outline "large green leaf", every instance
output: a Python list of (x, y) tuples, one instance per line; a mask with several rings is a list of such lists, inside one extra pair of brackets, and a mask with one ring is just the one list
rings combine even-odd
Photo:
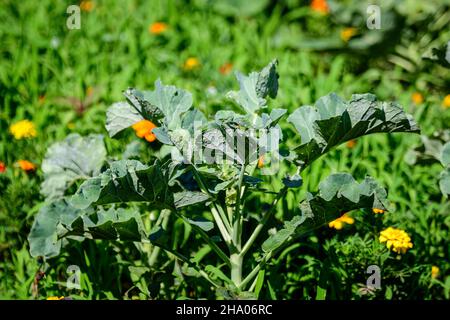
[(92, 212), (92, 209), (87, 210), (83, 210), (72, 207), (65, 199), (60, 199), (44, 206), (39, 210), (32, 227), (28, 239), (30, 246), (30, 253), (33, 257), (42, 256), (48, 258), (58, 255), (61, 248), (61, 238), (68, 230), (62, 226), (72, 224), (80, 215), (87, 213)]
[(30, 252), (33, 257), (41, 256), (46, 258), (50, 258), (58, 255), (65, 239), (70, 237), (97, 239), (128, 241), (140, 241), (144, 240), (157, 241), (157, 237), (153, 235), (148, 239), (145, 232), (141, 218), (138, 212), (131, 209), (125, 209), (121, 208), (117, 209), (112, 208), (105, 210), (101, 208), (97, 213), (92, 208), (84, 209), (78, 209), (74, 207), (65, 199), (60, 199), (42, 207), (37, 215), (28, 238), (30, 245)]
[(93, 214), (80, 216), (74, 221), (65, 227), (69, 230), (66, 235), (69, 236), (81, 236), (86, 238), (112, 240), (129, 241), (141, 241), (147, 237), (143, 225), (140, 215), (136, 210), (119, 208), (117, 209), (111, 208), (106, 210), (101, 209)]
[(440, 177), (439, 185), (442, 193), (448, 195), (446, 196), (450, 196), (450, 166), (443, 171), (441, 172)]
[(121, 131), (144, 119), (141, 108), (137, 109), (128, 103), (123, 101), (115, 103), (108, 108), (106, 115), (106, 128), (108, 132), (110, 137), (113, 137)]
[(169, 191), (168, 178), (165, 174), (158, 160), (152, 165), (145, 165), (136, 160), (121, 160), (110, 163), (109, 168), (98, 176), (86, 180), (80, 187), (71, 200), (73, 205), (78, 208), (84, 209), (92, 205), (98, 205), (125, 202), (147, 202), (159, 207), (173, 207), (173, 194)]
[(174, 86), (165, 86), (158, 79), (155, 83), (155, 91), (142, 91), (130, 88), (123, 92), (128, 102), (119, 102), (114, 104), (108, 109), (107, 114), (106, 128), (111, 137), (141, 120), (146, 119), (152, 121), (158, 126), (163, 126), (171, 130), (181, 127), (183, 121), (188, 122), (187, 125), (191, 125), (191, 121), (202, 119), (199, 112), (192, 114), (184, 120), (183, 116), (192, 107), (192, 96), (189, 92), (179, 89)]
[(141, 91), (133, 89), (129, 89), (126, 93), (127, 98), (136, 108), (140, 108), (144, 113), (144, 118), (163, 125), (171, 130), (181, 127), (182, 117), (192, 106), (193, 101), (190, 93), (174, 86), (167, 86), (162, 84), (158, 79), (155, 83), (155, 91)]
[(271, 236), (264, 242), (262, 247), (265, 252), (274, 250), (280, 246), (290, 238), (295, 235), (300, 235), (306, 232), (331, 222), (345, 213), (352, 210), (366, 208), (376, 208), (386, 210), (386, 190), (381, 187), (371, 177), (366, 177), (362, 183), (358, 183), (350, 174), (344, 173), (338, 173), (331, 175), (319, 184), (319, 191), (315, 194), (308, 193), (306, 200), (300, 204), (301, 216), (296, 216), (290, 221), (286, 222), (284, 228), (280, 230)]
[(276, 97), (278, 89), (278, 74), (276, 70), (277, 60), (274, 60), (259, 72), (253, 72), (246, 76), (236, 71), (236, 77), (240, 86), (240, 91), (232, 91), (228, 93), (228, 96), (236, 101), (247, 113), (252, 114), (256, 113), (260, 109), (265, 108), (267, 103), (266, 98), (268, 96), (272, 98)]
[(178, 192), (174, 194), (174, 203), (176, 208), (179, 208), (196, 204), (204, 202), (210, 198), (208, 195), (199, 191), (181, 191), (183, 192)]
[(421, 135), (421, 144), (410, 149), (406, 153), (404, 158), (407, 163), (411, 165), (419, 164), (424, 165), (439, 162), (444, 166), (446, 166), (445, 161), (450, 161), (445, 159), (450, 157), (450, 130), (441, 130), (435, 132), (430, 136)]
[(418, 164), (423, 165), (435, 163), (439, 163), (445, 168), (439, 175), (439, 185), (441, 192), (445, 195), (449, 195), (450, 193), (450, 130), (443, 130), (432, 133), (434, 134), (429, 137), (425, 136), (421, 136), (422, 144), (411, 149), (405, 154), (405, 161), (411, 165)]
[(84, 137), (77, 134), (70, 134), (65, 140), (55, 143), (48, 149), (42, 164), (42, 170), (44, 174), (44, 180), (41, 186), (41, 193), (47, 197), (47, 199), (52, 199), (63, 196), (65, 191), (77, 180), (82, 179), (86, 179), (99, 174), (101, 168), (106, 158), (106, 150), (103, 141), (103, 136), (94, 134)]
[(411, 116), (405, 113), (400, 106), (392, 102), (382, 102), (377, 100), (376, 96), (369, 94), (361, 94), (353, 95), (350, 101), (346, 102), (333, 93), (319, 99), (314, 106), (306, 106), (298, 108), (288, 117), (288, 121), (292, 123), (300, 134), (301, 138), (301, 145), (294, 149), (297, 154), (300, 161), (306, 166), (319, 157), (334, 147), (349, 140), (357, 138), (364, 135), (381, 132), (419, 132), (419, 128)]

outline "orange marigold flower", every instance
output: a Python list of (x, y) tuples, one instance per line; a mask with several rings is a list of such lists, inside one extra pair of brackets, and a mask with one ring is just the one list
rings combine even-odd
[(23, 170), (27, 172), (30, 171), (34, 171), (36, 169), (36, 165), (31, 162), (27, 160), (18, 160), (17, 163), (19, 167)]
[(341, 39), (345, 42), (348, 42), (351, 38), (357, 34), (357, 29), (353, 27), (350, 27), (343, 29), (340, 34)]
[(92, 1), (81, 1), (80, 6), (80, 8), (82, 11), (89, 12), (94, 8), (94, 2)]
[(382, 214), (386, 211), (385, 210), (376, 208), (374, 208), (372, 209), (373, 213), (378, 214)]
[(326, 1), (327, 0), (313, 0), (310, 5), (310, 8), (314, 11), (318, 12), (322, 14), (328, 14), (329, 12), (329, 7)]
[(143, 138), (149, 142), (152, 142), (156, 140), (156, 136), (152, 133), (152, 130), (157, 127), (154, 123), (148, 120), (141, 120), (133, 125), (132, 127), (135, 131), (136, 135), (140, 138)]
[(443, 106), (446, 108), (450, 108), (450, 94), (449, 94), (447, 95), (446, 95), (443, 101)]
[(343, 228), (344, 224), (352, 224), (354, 223), (354, 219), (350, 217), (347, 213), (345, 213), (340, 217), (330, 222), (329, 225), (330, 228), (334, 228), (337, 230), (339, 230)]
[(219, 71), (221, 74), (226, 75), (230, 73), (233, 67), (234, 66), (230, 63), (224, 63), (221, 67), (220, 65)]
[(0, 161), (0, 173), (4, 173), (6, 170), (6, 166), (4, 162)]
[(259, 168), (263, 168), (264, 164), (264, 157), (262, 154), (258, 159), (257, 167)]
[(151, 24), (148, 29), (149, 33), (153, 34), (158, 35), (166, 31), (168, 27), (166, 23), (162, 22), (155, 22)]
[(194, 57), (189, 57), (185, 62), (183, 66), (183, 69), (189, 71), (198, 68), (200, 65), (200, 63), (198, 59)]
[(416, 105), (421, 104), (423, 103), (424, 99), (423, 95), (422, 94), (418, 92), (414, 92), (411, 97), (411, 99)]
[(352, 140), (347, 141), (346, 146), (349, 148), (354, 148), (356, 145), (356, 140), (352, 139)]

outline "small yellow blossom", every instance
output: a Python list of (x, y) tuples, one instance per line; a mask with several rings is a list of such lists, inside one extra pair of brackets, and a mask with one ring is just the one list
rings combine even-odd
[(374, 208), (372, 209), (373, 213), (378, 214), (382, 214), (386, 211), (385, 210), (376, 208)]
[(446, 95), (443, 101), (443, 106), (446, 108), (450, 108), (450, 94), (449, 94), (447, 95)]
[(64, 300), (64, 296), (59, 297), (55, 296), (51, 296), (46, 299), (47, 300)]
[(194, 57), (189, 57), (185, 62), (183, 66), (183, 69), (188, 71), (193, 70), (199, 67), (200, 65), (200, 63), (198, 59)]
[(418, 105), (423, 103), (424, 99), (423, 95), (422, 94), (418, 92), (414, 92), (411, 97), (411, 101), (412, 100), (414, 104)]
[(152, 130), (157, 127), (154, 123), (148, 120), (141, 120), (133, 125), (132, 127), (135, 131), (137, 136), (140, 138), (145, 138), (148, 142), (152, 142), (156, 140), (156, 136), (152, 133)]
[(439, 271), (440, 271), (438, 267), (436, 266), (432, 266), (431, 271), (431, 275), (433, 279), (436, 279), (439, 275)]
[(18, 166), (23, 170), (27, 172), (30, 171), (34, 171), (36, 169), (36, 165), (31, 162), (27, 160), (18, 160), (17, 163)]
[(354, 219), (350, 217), (347, 213), (345, 213), (340, 217), (330, 222), (329, 225), (330, 228), (334, 228), (337, 230), (339, 230), (343, 228), (344, 224), (352, 224), (354, 223)]
[(345, 42), (348, 42), (351, 38), (357, 34), (357, 29), (353, 27), (350, 27), (343, 29), (340, 34), (341, 39)]
[(149, 33), (156, 35), (158, 35), (166, 31), (168, 27), (166, 23), (162, 22), (155, 22), (151, 24), (148, 29)]
[(21, 120), (11, 125), (9, 129), (11, 133), (14, 137), (16, 139), (31, 138), (36, 137), (37, 134), (34, 123), (28, 120)]
[(89, 12), (94, 8), (94, 2), (92, 1), (81, 1), (80, 6), (80, 8), (82, 11)]
[(311, 0), (310, 8), (314, 11), (318, 12), (322, 14), (328, 14), (329, 12), (329, 7), (326, 0), (313, 0), (312, 2)]
[(379, 240), (381, 243), (386, 242), (387, 249), (391, 249), (398, 254), (402, 253), (404, 254), (409, 249), (413, 247), (410, 236), (403, 230), (390, 227), (381, 232), (380, 235)]
[(348, 141), (347, 142), (346, 144), (347, 148), (354, 148), (356, 145), (356, 140), (353, 139)]

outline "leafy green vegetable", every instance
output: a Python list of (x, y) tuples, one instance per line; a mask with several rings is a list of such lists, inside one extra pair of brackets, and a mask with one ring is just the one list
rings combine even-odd
[(121, 160), (110, 163), (109, 168), (98, 176), (86, 180), (80, 187), (71, 200), (72, 203), (75, 207), (83, 209), (93, 205), (98, 205), (123, 202), (130, 202), (134, 201), (147, 202), (158, 207), (169, 207), (173, 206), (173, 194), (169, 191), (168, 180), (163, 171), (160, 163), (157, 161), (152, 165), (147, 166), (136, 160)]
[(333, 93), (319, 99), (314, 107), (310, 106), (301, 107), (296, 110), (288, 117), (288, 121), (292, 123), (300, 134), (301, 138), (301, 145), (294, 149), (298, 156), (298, 159), (305, 167), (319, 157), (334, 147), (349, 140), (357, 138), (364, 135), (381, 132), (410, 132), (419, 133), (419, 128), (410, 115), (406, 114), (396, 103), (388, 102), (380, 102), (373, 94), (361, 94), (353, 95), (350, 101), (346, 102)]
[(49, 147), (42, 164), (42, 170), (44, 174), (44, 180), (41, 186), (41, 193), (49, 199), (53, 199), (63, 196), (65, 191), (76, 181), (81, 179), (85, 179), (99, 174), (101, 168), (106, 158), (106, 150), (103, 141), (103, 136), (92, 134), (86, 137), (83, 137), (77, 134), (70, 134), (65, 140), (56, 143)]
[(61, 247), (61, 236), (65, 234), (68, 231), (62, 226), (69, 225), (81, 215), (92, 210), (84, 211), (70, 206), (66, 199), (61, 199), (49, 204), (44, 205), (39, 211), (36, 217), (27, 240), (30, 242), (30, 254), (34, 257), (42, 256), (48, 258), (59, 255)]
[(300, 204), (301, 215), (296, 216), (290, 221), (285, 222), (284, 228), (278, 231), (267, 239), (262, 246), (264, 252), (273, 251), (287, 241), (290, 237), (300, 235), (313, 229), (317, 228), (334, 220), (346, 212), (357, 209), (366, 208), (371, 208), (386, 209), (386, 191), (382, 188), (370, 177), (366, 177), (362, 183), (358, 183), (350, 174), (344, 173), (339, 173), (331, 175), (319, 184), (319, 192), (314, 195), (308, 192), (306, 200)]
[(276, 97), (278, 89), (278, 74), (276, 70), (277, 61), (275, 59), (259, 72), (253, 72), (246, 76), (236, 71), (236, 77), (240, 86), (240, 91), (232, 91), (228, 93), (228, 96), (236, 101), (247, 113), (252, 114), (256, 113), (259, 110), (266, 107), (267, 103), (266, 97), (268, 96), (272, 98)]
[(110, 106), (107, 111), (106, 118), (106, 128), (108, 132), (110, 137), (113, 137), (117, 134), (123, 130), (144, 119), (142, 115), (141, 109), (138, 110), (128, 103), (126, 102), (117, 102)]

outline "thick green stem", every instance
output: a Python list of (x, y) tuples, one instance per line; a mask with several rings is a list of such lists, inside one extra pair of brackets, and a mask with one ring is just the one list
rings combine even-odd
[(231, 271), (231, 279), (236, 286), (240, 286), (240, 285), (242, 281), (242, 274), (243, 258), (238, 254), (240, 253), (234, 253), (230, 255)]
[[(218, 206), (213, 200), (212, 203), (211, 212), (215, 221), (224, 240), (229, 246), (231, 241), (230, 231), (231, 227), (229, 222), (221, 206)], [(203, 181), (203, 180), (195, 167), (196, 166), (192, 166), (196, 179), (200, 186), (200, 188), (212, 198), (213, 198), (209, 190)]]
[(245, 175), (245, 165), (242, 165), (239, 176), (238, 184), (237, 189), (237, 194), (235, 208), (235, 213), (233, 219), (232, 240), (237, 250), (241, 250), (242, 227), (241, 203), (241, 201), (243, 196), (242, 192), (244, 191), (242, 187), (244, 175)]
[(240, 254), (241, 254), (242, 257), (246, 254), (256, 239), (267, 222), (272, 215), (275, 210), (278, 203), (280, 199), (284, 197), (284, 196), (287, 192), (287, 187), (283, 187), (280, 191), (277, 196), (274, 200), (271, 206), (271, 207), (265, 214), (245, 244)]

